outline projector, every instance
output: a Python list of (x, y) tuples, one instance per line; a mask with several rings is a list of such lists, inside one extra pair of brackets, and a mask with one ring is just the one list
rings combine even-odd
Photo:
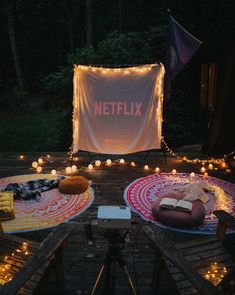
[(129, 207), (123, 206), (99, 206), (98, 209), (98, 224), (101, 228), (110, 229), (125, 229), (130, 228), (131, 216), (131, 212)]

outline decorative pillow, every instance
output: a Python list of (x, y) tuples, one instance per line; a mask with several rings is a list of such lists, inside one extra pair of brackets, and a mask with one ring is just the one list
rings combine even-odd
[(164, 209), (159, 206), (160, 202), (161, 202), (162, 198), (174, 198), (179, 200), (184, 198), (184, 195), (177, 193), (168, 193), (170, 194), (165, 194), (165, 195), (156, 199), (152, 206), (152, 214), (156, 220), (166, 225), (174, 227), (191, 227), (202, 223), (206, 214), (206, 210), (204, 205), (201, 201), (197, 200), (193, 202), (192, 210), (191, 212), (187, 212), (172, 210)]
[(81, 176), (73, 176), (64, 179), (60, 181), (59, 186), (59, 188), (60, 192), (70, 194), (80, 194), (84, 192), (88, 189), (89, 184), (87, 179), (85, 177)]
[(15, 217), (14, 212), (14, 203), (13, 192), (9, 191), (10, 192), (6, 191), (4, 192), (0, 192), (0, 221), (4, 221), (7, 220), (12, 219)]

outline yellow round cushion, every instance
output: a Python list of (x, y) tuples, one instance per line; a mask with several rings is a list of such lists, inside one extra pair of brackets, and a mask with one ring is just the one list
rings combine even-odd
[(64, 179), (60, 181), (59, 186), (59, 188), (60, 192), (70, 194), (80, 194), (84, 192), (88, 189), (88, 181), (85, 177), (81, 176), (72, 176), (74, 177), (69, 177)]

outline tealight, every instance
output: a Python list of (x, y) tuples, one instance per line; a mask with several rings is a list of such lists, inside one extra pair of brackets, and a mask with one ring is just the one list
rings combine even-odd
[(89, 170), (92, 170), (93, 169), (93, 165), (91, 164), (89, 164), (88, 167)]
[(158, 167), (156, 167), (155, 170), (156, 173), (159, 173), (160, 172), (160, 168)]
[(206, 171), (205, 167), (201, 167), (200, 171), (202, 172), (200, 173), (204, 173)]
[(70, 167), (66, 167), (65, 171), (67, 175), (68, 174), (71, 174), (72, 172), (72, 168)]
[(106, 163), (109, 167), (112, 163), (111, 159), (107, 159), (106, 162)]
[(101, 165), (101, 161), (100, 160), (96, 160), (95, 162), (95, 166), (99, 167)]
[(132, 161), (130, 165), (133, 167), (137, 166), (136, 165), (135, 162)]
[(41, 166), (37, 166), (36, 169), (37, 173), (40, 173), (42, 171), (42, 167)]
[(125, 160), (124, 159), (120, 159), (120, 164), (125, 164)]
[(176, 169), (173, 169), (172, 172), (173, 175), (176, 175), (177, 172)]
[(54, 168), (52, 171), (51, 169), (51, 174), (54, 175), (58, 174), (57, 173), (57, 172)]
[(195, 177), (195, 173), (193, 172), (191, 172), (190, 175), (191, 178), (194, 178)]
[(43, 159), (41, 158), (39, 158), (38, 161), (39, 164), (43, 164)]
[(71, 170), (72, 168), (72, 172), (76, 172), (77, 170), (77, 166), (76, 165), (72, 165)]
[(149, 170), (149, 166), (147, 165), (145, 165), (144, 168), (144, 170)]
[(32, 161), (32, 166), (33, 168), (37, 168), (38, 166), (38, 164), (35, 160), (33, 163)]

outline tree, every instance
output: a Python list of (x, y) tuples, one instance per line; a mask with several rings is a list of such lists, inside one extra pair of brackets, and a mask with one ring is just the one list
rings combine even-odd
[(19, 86), (21, 91), (25, 91), (25, 82), (23, 73), (20, 61), (17, 47), (16, 42), (15, 32), (14, 19), (15, 6), (16, 6), (15, 0), (7, 0), (7, 9), (8, 25), (8, 29), (10, 44), (16, 72), (16, 74)]
[(92, 37), (92, 0), (86, 0), (86, 27), (87, 31), (86, 29), (87, 35), (87, 45), (92, 45), (93, 38)]

